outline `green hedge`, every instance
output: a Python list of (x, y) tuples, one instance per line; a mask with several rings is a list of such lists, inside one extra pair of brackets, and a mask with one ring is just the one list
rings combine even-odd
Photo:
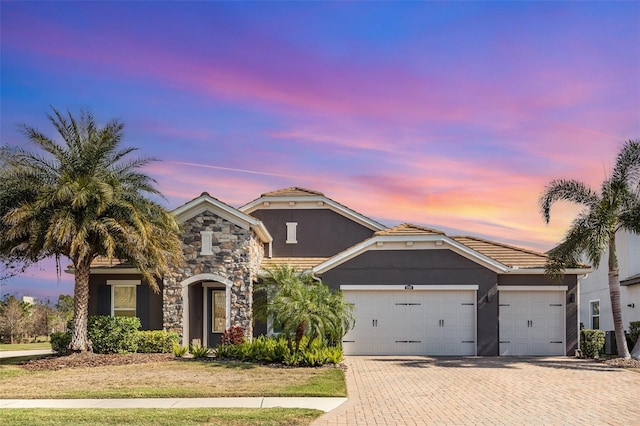
[(88, 318), (88, 336), (91, 341), (94, 352), (102, 354), (115, 353), (133, 353), (137, 352), (138, 346), (138, 331), (141, 326), (139, 318), (135, 317), (92, 316)]
[(173, 345), (179, 343), (179, 335), (175, 332), (168, 332), (160, 330), (150, 330), (148, 331), (139, 331), (137, 334), (137, 352), (142, 353), (171, 353), (173, 349)]
[(601, 353), (604, 346), (605, 340), (605, 332), (601, 330), (584, 329), (580, 331), (580, 346), (582, 353), (584, 357), (592, 358), (597, 357)]
[(216, 349), (216, 355), (221, 358), (260, 363), (279, 363), (290, 366), (297, 366), (312, 367), (321, 366), (327, 364), (336, 364), (342, 361), (343, 357), (343, 352), (341, 348), (322, 345), (317, 339), (309, 348), (307, 337), (303, 338), (298, 353), (291, 349), (289, 344), (284, 337), (272, 338), (261, 336), (250, 342), (246, 342), (237, 345), (229, 344), (225, 344), (219, 345)]
[[(88, 320), (88, 336), (92, 343), (93, 351), (100, 354), (117, 353), (171, 353), (174, 345), (179, 343), (179, 337), (177, 333), (158, 330), (146, 331), (139, 331), (140, 325), (140, 319), (132, 317), (91, 316)], [(52, 349), (59, 355), (66, 355), (71, 341), (71, 331), (54, 333), (50, 335)]]
[(58, 355), (66, 355), (69, 346), (71, 341), (71, 333), (68, 331), (64, 332), (55, 332), (50, 335), (50, 341), (52, 349)]

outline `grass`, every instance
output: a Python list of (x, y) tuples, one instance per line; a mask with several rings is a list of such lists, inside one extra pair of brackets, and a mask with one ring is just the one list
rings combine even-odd
[(9, 344), (0, 344), (0, 351), (7, 351), (28, 350), (47, 349), (51, 349), (51, 346), (49, 342), (38, 342), (36, 343), (31, 343)]
[(277, 396), (316, 396), (323, 397), (346, 396), (346, 387), (342, 370), (337, 368), (279, 368), (236, 362), (188, 361), (173, 360), (164, 362), (131, 365), (84, 368), (71, 368), (54, 371), (27, 371), (19, 366), (8, 363), (0, 363), (0, 398), (11, 399), (28, 399), (51, 398), (55, 399), (88, 398), (220, 397)]
[(315, 419), (321, 415), (322, 411), (306, 409), (284, 409), (280, 408), (264, 409), (186, 409), (2, 409), (2, 426), (30, 424), (65, 425), (71, 424), (76, 425), (228, 425), (232, 426), (257, 425), (308, 425)]

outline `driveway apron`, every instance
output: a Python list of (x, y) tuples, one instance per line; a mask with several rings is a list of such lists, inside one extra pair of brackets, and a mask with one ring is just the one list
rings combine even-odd
[(390, 357), (373, 356), (369, 357), (347, 357), (345, 364), (349, 401), (319, 418), (312, 425), (640, 425), (640, 374), (591, 361), (560, 357), (546, 358), (531, 357), (445, 358), (419, 357)]

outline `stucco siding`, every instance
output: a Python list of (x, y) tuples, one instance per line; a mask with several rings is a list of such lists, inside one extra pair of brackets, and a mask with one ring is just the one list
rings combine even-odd
[[(89, 315), (110, 315), (111, 305), (110, 295), (106, 298), (100, 294), (100, 289), (102, 285), (107, 287), (107, 281), (136, 280), (141, 280), (141, 286), (147, 286), (140, 275), (136, 274), (95, 274), (90, 276), (89, 289)], [(163, 283), (158, 281), (159, 292), (155, 292), (150, 288), (145, 293), (146, 301), (141, 301), (145, 306), (146, 312), (143, 321), (143, 328), (151, 330), (160, 330), (163, 328), (162, 319), (162, 297)], [(110, 291), (109, 287), (106, 291)]]
[[(262, 221), (273, 238), (273, 257), (327, 257), (332, 256), (372, 236), (374, 231), (329, 209), (275, 209), (271, 210), (256, 210), (250, 214)], [(293, 244), (286, 244), (287, 234), (286, 223), (297, 223), (296, 231), (297, 243)]]

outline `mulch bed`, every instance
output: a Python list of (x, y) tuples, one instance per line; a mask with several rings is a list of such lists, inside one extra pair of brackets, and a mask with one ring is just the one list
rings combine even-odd
[(76, 368), (140, 364), (166, 361), (174, 359), (173, 354), (146, 354), (142, 353), (122, 354), (105, 354), (83, 353), (77, 353), (66, 356), (58, 357), (54, 356), (27, 361), (20, 366), (30, 371), (57, 370), (68, 368)]
[(605, 363), (610, 366), (622, 368), (640, 368), (640, 360), (633, 359), (615, 358), (611, 358), (613, 359), (606, 360)]

